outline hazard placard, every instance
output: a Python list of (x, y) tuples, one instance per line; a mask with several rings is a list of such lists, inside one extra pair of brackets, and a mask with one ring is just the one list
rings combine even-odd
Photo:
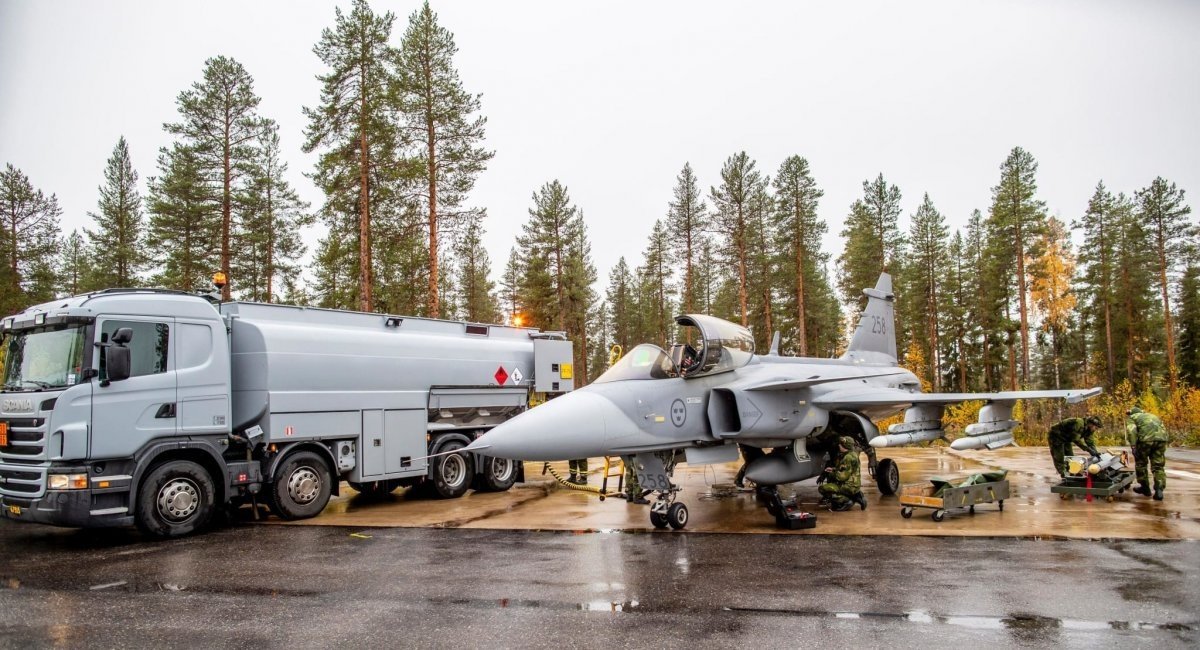
[(508, 379), (509, 375), (503, 366), (500, 366), (494, 375), (497, 385), (503, 386)]
[(518, 385), (523, 381), (523, 376), (519, 368), (515, 368), (512, 374), (512, 382), (514, 385)]

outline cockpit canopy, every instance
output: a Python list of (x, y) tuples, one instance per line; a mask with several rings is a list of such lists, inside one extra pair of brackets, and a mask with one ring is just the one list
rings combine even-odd
[(684, 377), (700, 377), (726, 372), (746, 365), (754, 355), (755, 346), (753, 337), (747, 328), (711, 316), (696, 314), (676, 316), (676, 323), (683, 328), (694, 328), (693, 336), (684, 335), (684, 340), (697, 340), (696, 348), (687, 343), (679, 343), (672, 347), (672, 357)]
[(714, 317), (702, 315), (684, 315), (676, 318), (676, 323), (685, 329), (684, 340), (696, 343), (678, 343), (672, 346), (669, 354), (653, 344), (638, 345), (626, 354), (593, 383), (600, 383), (627, 380), (644, 380), (680, 377), (691, 378), (711, 375), (729, 371), (748, 364), (754, 352), (754, 340), (748, 329)]

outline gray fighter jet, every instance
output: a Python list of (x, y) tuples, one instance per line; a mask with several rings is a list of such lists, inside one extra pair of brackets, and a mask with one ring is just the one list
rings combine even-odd
[[(1098, 395), (1101, 389), (970, 393), (922, 393), (917, 376), (897, 365), (892, 281), (885, 272), (874, 289), (863, 290), (869, 299), (846, 353), (837, 359), (783, 357), (778, 354), (778, 334), (768, 355), (756, 355), (753, 337), (746, 328), (710, 316), (691, 314), (675, 318), (680, 327), (695, 329), (684, 339), (698, 342), (696, 347), (680, 342), (667, 351), (649, 343), (635, 347), (589, 386), (553, 399), (492, 429), (466, 448), (502, 458), (541, 461), (620, 455), (633, 463), (642, 486), (658, 496), (650, 511), (654, 526), (681, 528), (687, 523), (687, 507), (676, 499), (680, 488), (670, 480), (676, 461), (693, 465), (737, 461), (740, 445), (771, 450), (748, 463), (744, 476), (766, 491), (764, 499), (773, 515), (781, 506), (773, 486), (805, 480), (821, 473), (839, 435), (853, 436), (868, 456), (869, 469), (883, 495), (895, 494), (901, 482), (895, 461), (876, 458), (876, 449), (943, 438), (942, 416), (945, 405), (970, 400), (985, 400), (978, 419), (951, 446), (956, 449), (998, 448), (1013, 443), (1013, 406), (1018, 399), (1060, 398), (1072, 403)], [(881, 434), (872, 421), (892, 415), (906, 409), (904, 422)]]

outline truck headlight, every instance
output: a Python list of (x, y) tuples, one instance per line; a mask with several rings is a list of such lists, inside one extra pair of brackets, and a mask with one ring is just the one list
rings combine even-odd
[(86, 489), (88, 482), (88, 474), (52, 474), (48, 476), (48, 488), (52, 490)]

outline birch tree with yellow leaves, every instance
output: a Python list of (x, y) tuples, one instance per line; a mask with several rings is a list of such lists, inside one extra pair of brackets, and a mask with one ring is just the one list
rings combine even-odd
[(1054, 385), (1055, 390), (1061, 388), (1061, 364), (1063, 337), (1069, 325), (1078, 300), (1070, 287), (1076, 266), (1075, 258), (1070, 250), (1068, 234), (1065, 225), (1051, 216), (1037, 242), (1037, 256), (1029, 262), (1031, 274), (1030, 291), (1035, 313), (1041, 319), (1041, 330), (1050, 336)]

